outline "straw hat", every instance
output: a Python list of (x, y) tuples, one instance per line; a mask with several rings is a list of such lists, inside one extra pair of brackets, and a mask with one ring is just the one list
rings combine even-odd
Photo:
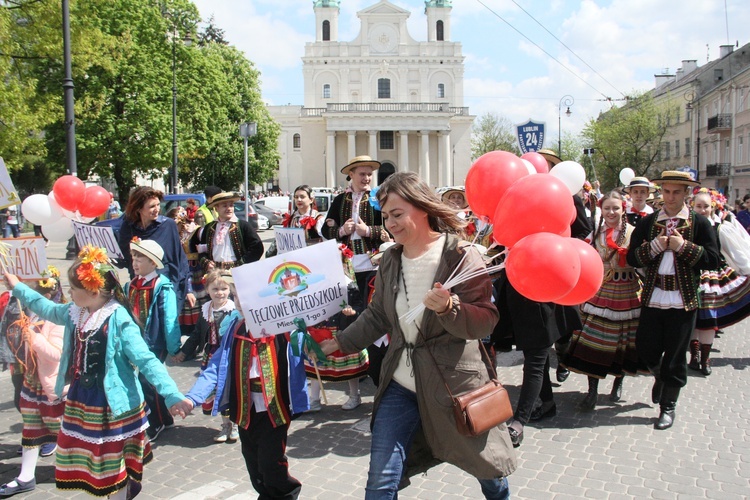
[(355, 168), (362, 166), (368, 166), (375, 170), (380, 169), (381, 163), (376, 160), (373, 160), (370, 156), (362, 155), (354, 158), (345, 166), (341, 169), (341, 173), (349, 176), (351, 171)]
[(221, 192), (221, 193), (214, 195), (208, 203), (207, 206), (210, 208), (214, 208), (218, 204), (222, 202), (231, 201), (233, 202), (241, 199), (241, 195), (236, 192)]
[(464, 200), (464, 205), (458, 208), (464, 209), (469, 207), (468, 203), (466, 199), (465, 189), (461, 188), (453, 187), (455, 188), (450, 188), (441, 193), (441, 199), (445, 204), (449, 203), (449, 199), (451, 194), (455, 193), (459, 193), (463, 196)]
[(130, 245), (131, 251), (135, 251), (144, 255), (150, 259), (155, 264), (157, 269), (163, 269), (164, 267), (162, 260), (164, 256), (164, 250), (155, 240), (139, 240), (141, 241), (131, 240)]
[(656, 192), (656, 187), (645, 177), (633, 177), (629, 185), (622, 188), (622, 191), (629, 194), (631, 188), (636, 187), (644, 187), (648, 188), (650, 194)]
[(691, 174), (687, 172), (670, 170), (666, 170), (661, 173), (661, 178), (654, 180), (654, 183), (661, 187), (664, 184), (675, 184), (689, 186), (700, 186), (699, 182), (693, 179)]
[(537, 151), (537, 153), (541, 154), (544, 158), (554, 166), (562, 161), (560, 157), (558, 156), (556, 152), (550, 149), (542, 149)]

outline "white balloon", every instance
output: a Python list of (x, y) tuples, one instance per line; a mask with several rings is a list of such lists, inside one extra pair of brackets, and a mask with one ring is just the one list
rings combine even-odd
[(62, 217), (62, 212), (57, 208), (51, 205), (47, 195), (39, 194), (35, 194), (28, 197), (23, 201), (21, 209), (24, 217), (33, 224), (40, 225), (52, 224)]
[(564, 161), (554, 166), (550, 171), (549, 174), (554, 176), (561, 180), (568, 188), (573, 196), (582, 189), (586, 179), (584, 168), (576, 162), (572, 161)]
[(66, 217), (64, 217), (52, 224), (42, 226), (42, 232), (47, 239), (54, 242), (64, 242), (69, 240), (74, 234), (74, 232), (71, 220)]
[(53, 191), (50, 191), (48, 195), (48, 199), (50, 206), (54, 207), (60, 211), (61, 213), (65, 210), (61, 208), (57, 202)]
[(624, 186), (628, 186), (632, 180), (635, 176), (635, 172), (631, 168), (627, 167), (620, 170), (619, 178), (621, 182)]
[(536, 169), (533, 164), (529, 161), (525, 159), (521, 158), (522, 163), (523, 162), (527, 169), (529, 173), (529, 175), (533, 175), (538, 173)]

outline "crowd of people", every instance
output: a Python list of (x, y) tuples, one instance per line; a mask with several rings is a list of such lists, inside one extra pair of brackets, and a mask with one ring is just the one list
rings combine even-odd
[[(750, 216), (732, 213), (721, 193), (703, 188), (685, 172), (664, 171), (657, 180), (636, 177), (625, 187), (604, 193), (587, 182), (573, 198), (576, 211), (570, 235), (590, 243), (604, 263), (603, 284), (595, 295), (577, 307), (535, 302), (516, 291), (504, 272), (484, 274), (486, 254), (496, 254), (491, 225), (474, 218), (461, 187), (436, 192), (414, 173), (394, 173), (373, 192), (372, 181), (380, 162), (359, 155), (341, 169), (350, 185), (334, 198), (326, 215), (316, 210), (312, 189), (302, 184), (289, 193), (294, 206), (283, 226), (303, 229), (307, 246), (327, 240), (339, 241), (343, 268), (350, 278), (347, 306), (339, 314), (307, 329), (327, 357), (306, 353), (295, 335), (257, 336), (250, 333), (230, 269), (260, 260), (266, 250), (252, 226), (233, 214), (239, 194), (212, 186), (205, 188), (206, 203), (199, 207), (195, 201), (160, 215), (161, 191), (139, 186), (130, 194), (118, 238), (130, 280), (121, 287), (115, 268), (103, 249), (85, 246), (68, 272), (70, 298), (63, 293), (60, 273), (52, 267), (41, 281), (25, 284), (12, 274), (4, 275), (9, 292), (0, 296), (4, 341), (0, 343), (0, 361), (11, 365), (16, 405), (23, 418), (21, 469), (16, 479), (0, 486), (0, 498), (34, 490), (37, 457), (56, 453), (56, 487), (114, 498), (134, 498), (140, 491), (145, 466), (154, 458), (150, 443), (196, 408), (217, 418), (216, 442), (239, 442), (251, 482), (261, 499), (298, 499), (303, 485), (291, 475), (285, 452), (291, 421), (305, 412), (321, 411), (327, 402), (319, 381), (347, 381), (349, 397), (340, 410), (349, 411), (361, 405), (360, 380), (369, 375), (376, 387), (371, 421), (372, 439), (365, 499), (395, 498), (413, 474), (444, 461), (476, 477), (486, 499), (510, 498), (509, 477), (517, 467), (515, 448), (522, 445), (525, 424), (557, 415), (550, 373), (553, 351), (557, 356), (556, 378), (562, 384), (572, 372), (587, 376), (588, 390), (576, 410), (591, 411), (597, 406), (599, 380), (612, 376), (611, 402), (621, 399), (625, 376), (653, 376), (652, 402), (660, 406), (654, 429), (665, 430), (674, 424), (680, 389), (686, 385), (688, 370), (711, 375), (710, 350), (718, 331), (750, 315)], [(512, 418), (477, 437), (462, 435), (457, 426), (450, 396), (483, 387), (495, 370), (481, 352), (505, 350), (514, 345), (523, 353), (523, 380)], [(166, 359), (179, 363), (198, 358), (201, 371), (193, 387), (182, 393), (167, 373)], [(449, 289), (443, 286), (459, 269), (472, 277)], [(551, 166), (561, 161), (552, 151), (541, 151)], [(408, 313), (420, 305), (425, 308), (415, 317)]]

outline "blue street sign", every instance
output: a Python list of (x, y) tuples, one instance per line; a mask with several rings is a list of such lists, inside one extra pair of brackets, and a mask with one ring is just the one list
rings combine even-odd
[(530, 152), (535, 152), (543, 148), (544, 140), (545, 123), (538, 123), (530, 120), (526, 123), (517, 125), (517, 136), (520, 148), (523, 154)]

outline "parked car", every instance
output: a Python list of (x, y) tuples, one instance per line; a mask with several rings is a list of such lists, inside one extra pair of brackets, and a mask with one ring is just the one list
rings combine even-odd
[[(258, 215), (251, 202), (248, 208), (248, 220), (257, 232), (259, 228), (258, 219)], [(237, 218), (241, 220), (245, 220), (245, 201), (237, 201), (234, 205), (234, 211)]]
[(289, 196), (267, 196), (267, 197), (259, 199), (254, 203), (257, 205), (263, 205), (272, 209), (282, 212), (282, 214), (291, 212), (291, 200)]
[(259, 213), (257, 217), (258, 217), (258, 230), (266, 230), (271, 228), (271, 225), (269, 219), (263, 215)]
[(271, 226), (276, 225), (282, 225), (284, 212), (256, 202), (250, 205), (257, 211), (259, 215), (265, 216), (268, 220)]
[(182, 193), (180, 194), (169, 194), (165, 195), (161, 203), (160, 212), (162, 215), (166, 215), (169, 210), (178, 206), (187, 207), (187, 199), (192, 198), (194, 199), (198, 207), (202, 206), (205, 202), (206, 199), (204, 193)]

